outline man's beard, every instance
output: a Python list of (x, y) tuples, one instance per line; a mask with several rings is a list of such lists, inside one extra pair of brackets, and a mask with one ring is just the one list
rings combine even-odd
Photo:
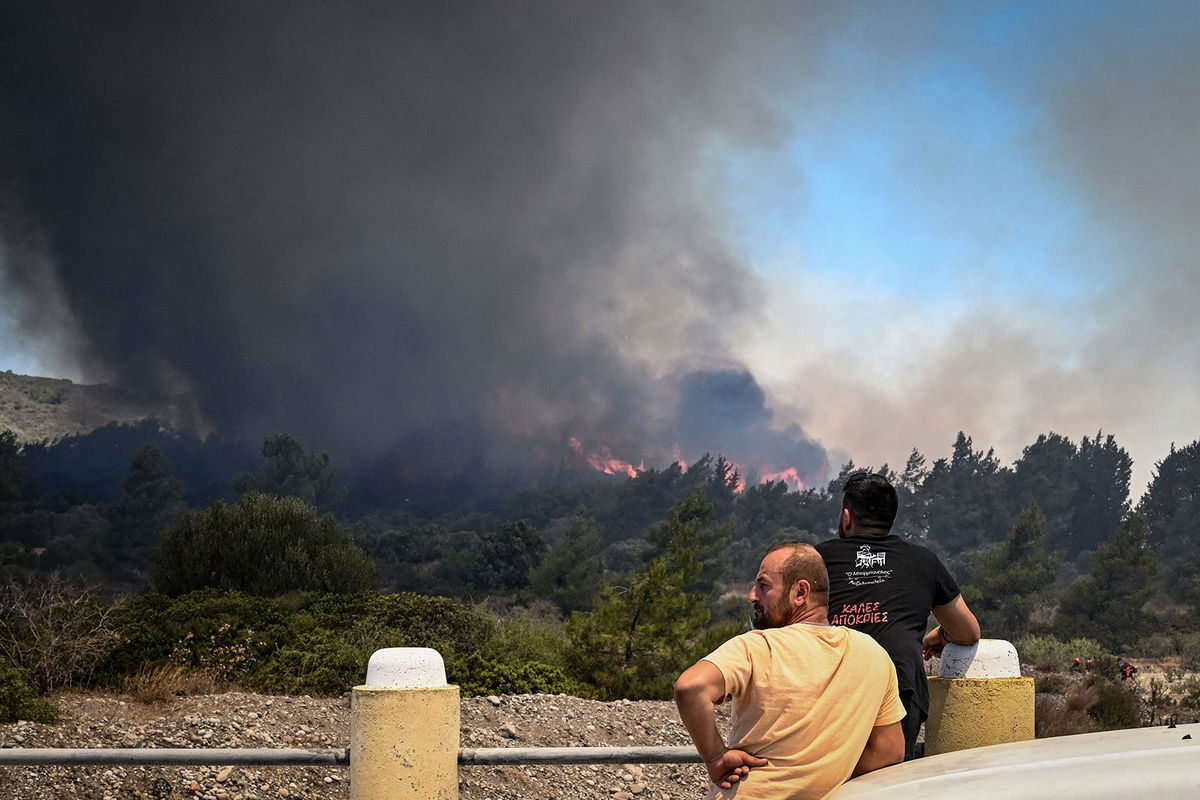
[(754, 604), (752, 619), (753, 628), (760, 630), (781, 627), (785, 625), (790, 615), (790, 608), (786, 601), (782, 601), (771, 608), (766, 607), (759, 603)]

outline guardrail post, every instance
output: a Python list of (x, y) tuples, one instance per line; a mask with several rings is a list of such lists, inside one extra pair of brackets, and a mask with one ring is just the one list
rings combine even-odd
[(443, 659), (437, 651), (427, 648), (387, 648), (374, 652), (368, 664), (366, 684), (352, 689), (350, 733), (350, 800), (391, 800), (395, 798), (427, 798), (431, 800), (458, 800), (458, 763), (460, 720), (460, 687), (447, 684)]
[(945, 645), (938, 676), (929, 678), (930, 710), (926, 725), (925, 756), (996, 744), (1034, 739), (1034, 682), (1032, 677), (1021, 677), (1018, 655), (1012, 644), (1003, 640), (983, 639), (973, 646)]

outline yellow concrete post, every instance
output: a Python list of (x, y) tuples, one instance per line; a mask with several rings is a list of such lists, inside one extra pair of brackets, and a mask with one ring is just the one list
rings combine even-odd
[(1007, 641), (985, 639), (970, 647), (947, 644), (942, 656), (939, 676), (929, 678), (930, 708), (925, 737), (925, 756), (996, 744), (1034, 739), (1034, 683), (1032, 678), (1020, 676), (1020, 664), (1015, 648)]
[(350, 800), (390, 800), (402, 798), (426, 798), (430, 800), (457, 800), (460, 717), (459, 687), (446, 684), (444, 664), (439, 653), (427, 648), (390, 648), (374, 652), (369, 663), (366, 685), (354, 687), (351, 700), (350, 763)]

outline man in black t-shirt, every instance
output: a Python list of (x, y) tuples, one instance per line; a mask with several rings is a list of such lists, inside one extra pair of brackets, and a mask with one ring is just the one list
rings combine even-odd
[[(894, 487), (881, 475), (858, 473), (845, 484), (839, 523), (839, 537), (816, 546), (826, 563), (830, 578), (829, 623), (848, 626), (872, 636), (888, 653), (895, 664), (901, 698), (907, 713), (903, 723), (907, 760), (912, 759), (919, 728), (928, 716), (928, 690), (922, 659), (940, 654), (947, 641), (969, 646), (980, 639), (979, 623), (962, 598), (957, 584), (934, 552), (889, 533), (899, 505)], [(926, 634), (926, 622), (931, 611), (940, 624)]]

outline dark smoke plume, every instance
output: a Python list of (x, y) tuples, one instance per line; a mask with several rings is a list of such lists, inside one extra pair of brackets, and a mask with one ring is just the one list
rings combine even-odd
[(753, 307), (756, 283), (723, 241), (718, 212), (705, 187), (705, 154), (731, 141), (770, 145), (780, 126), (765, 102), (776, 67), (786, 60), (793, 76), (833, 12), (740, 3), (522, 3), (8, 2), (0, 12), (0, 190), (7, 285), (33, 310), (23, 319), (31, 338), (50, 339), (62, 315), (38, 314), (38, 308), (68, 308), (79, 340), (64, 356), (149, 397), (190, 398), (209, 429), (231, 437), (292, 430), (345, 463), (357, 457), (388, 466), (397, 476), (501, 470), (562, 457), (570, 437), (628, 460), (669, 461), (676, 446), (687, 456), (721, 447), (756, 458), (764, 446), (796, 454), (802, 472), (821, 468), (824, 453), (793, 427), (773, 441), (760, 394), (744, 409), (751, 419), (687, 411), (698, 388), (682, 376), (730, 361), (728, 341)]

